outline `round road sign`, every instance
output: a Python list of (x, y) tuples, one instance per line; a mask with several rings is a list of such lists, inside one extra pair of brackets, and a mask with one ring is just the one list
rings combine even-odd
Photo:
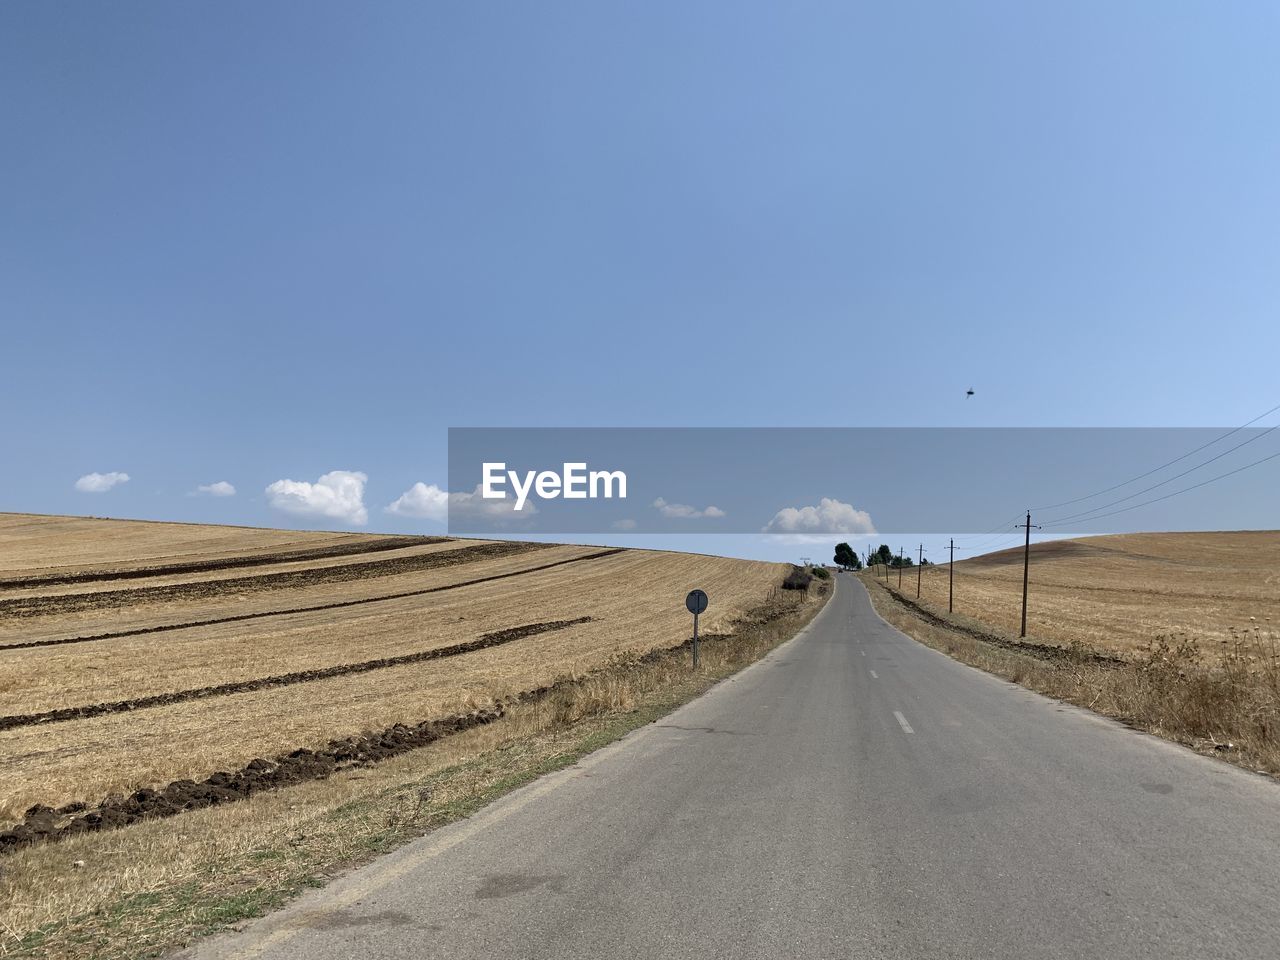
[(695, 589), (688, 594), (686, 598), (686, 606), (689, 612), (695, 614), (700, 614), (706, 610), (708, 605), (708, 598), (706, 593), (700, 589)]

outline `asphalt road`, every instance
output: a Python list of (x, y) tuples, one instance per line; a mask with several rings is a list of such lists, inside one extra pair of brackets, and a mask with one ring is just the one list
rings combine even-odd
[(697, 701), (565, 770), (523, 788), (469, 820), (435, 832), (232, 936), (207, 942), (192, 955), (200, 958), (265, 957), (275, 960), (578, 958), (1160, 958), (1274, 957), (1280, 955), (1280, 786), (995, 679), (913, 642), (878, 618), (859, 582), (841, 575), (835, 598), (803, 634)]

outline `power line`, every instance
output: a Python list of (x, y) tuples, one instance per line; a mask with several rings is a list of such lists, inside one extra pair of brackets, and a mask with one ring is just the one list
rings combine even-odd
[(1049, 510), (1078, 503), (1113, 491), (1154, 474), (1187, 458), (1237, 433), (1260, 420), (1280, 410), (1280, 403), (1262, 414), (1208, 442), (1178, 457), (1137, 476), (1128, 479), (1120, 483), (1084, 496), (1053, 504), (1033, 507), (1035, 511)]
[[(962, 552), (976, 552), (981, 551), (992, 544), (997, 543), (1012, 535), (1012, 531), (1015, 522), (1011, 521), (1008, 525), (1008, 529), (1004, 532), (1002, 532), (993, 537), (990, 537), (976, 544), (966, 547), (957, 547), (956, 549)], [(1003, 546), (998, 549), (1006, 549)]]
[(1015, 516), (988, 530), (968, 535), (963, 535), (957, 538), (960, 541), (972, 540), (978, 538), (988, 537), (992, 534), (998, 535), (1014, 526), (1020, 518), (1020, 516)]
[(1280, 428), (1278, 424), (1230, 448), (1223, 452), (1180, 473), (1127, 496), (1079, 513), (1057, 518), (1053, 518), (1048, 522), (1053, 523), (1069, 521), (1078, 519), (1127, 501), (1186, 476), (1195, 471), (1214, 462), (1247, 445), (1265, 437)]
[(1025, 523), (1021, 525), (1025, 530), (1026, 535), (1024, 553), (1023, 587), (1022, 594), (1021, 627), (1020, 637), (1025, 639), (1027, 631), (1027, 615), (1029, 580), (1029, 565), (1031, 533), (1031, 529), (1040, 529), (1040, 526), (1031, 524), (1031, 511), (1027, 510)]
[[(1199, 488), (1272, 460), (1280, 458), (1280, 451), (1268, 456), (1219, 475), (1162, 496), (1135, 504), (1113, 511), (1085, 518), (1090, 521), (1130, 511), (1154, 503), (1162, 501)], [(1058, 526), (1071, 521), (1072, 517), (1062, 520), (1046, 523), (1045, 526)]]

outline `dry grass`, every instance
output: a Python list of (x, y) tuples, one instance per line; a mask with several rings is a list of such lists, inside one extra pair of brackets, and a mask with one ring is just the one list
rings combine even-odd
[[(398, 549), (380, 549), (318, 559), (288, 559), (288, 552), (280, 553), (274, 550), (260, 551), (236, 559), (252, 558), (255, 562), (248, 566), (230, 566), (223, 569), (194, 572), (174, 572), (161, 570), (152, 575), (131, 579), (97, 579), (83, 582), (38, 584), (27, 587), (0, 586), (2, 598), (50, 597), (132, 590), (148, 587), (187, 584), (215, 584), (219, 581), (250, 577), (261, 578), (298, 571), (315, 571), (373, 562), (388, 562), (407, 557), (451, 551), (494, 542), (485, 540), (456, 538), (427, 543), (409, 543)], [(347, 546), (346, 541), (322, 542), (315, 547), (321, 549), (327, 546)], [(304, 549), (311, 545), (296, 545), (288, 550)], [(378, 537), (373, 542), (380, 544), (388, 538)], [(102, 572), (102, 576), (109, 577), (110, 570)]]
[[(622, 658), (679, 643), (689, 630), (683, 595), (695, 583), (708, 591), (714, 603), (703, 624), (709, 632), (721, 630), (767, 597), (786, 569), (783, 565), (650, 551), (630, 551), (459, 589), (360, 606), (87, 643), (0, 652), (6, 669), (0, 684), (0, 714), (21, 714), (147, 696), (400, 655), (464, 641), (517, 625), (590, 616), (591, 622), (457, 657), (165, 706), (9, 730), (1, 733), (0, 821), (12, 822), (34, 803), (96, 802), (105, 796), (185, 778), (197, 779), (293, 748), (318, 746), (335, 737), (467, 711), (574, 674), (585, 674)], [(553, 547), (522, 556), (460, 565), (391, 580), (412, 590), (589, 554), (592, 548)], [(146, 605), (118, 611), (117, 630), (155, 616)], [(345, 599), (368, 587), (360, 582), (328, 585), (329, 599)], [(275, 593), (276, 607), (290, 607), (313, 587)], [(190, 528), (175, 526), (176, 537), (185, 546)], [(154, 542), (167, 527), (148, 524)], [(43, 627), (57, 629), (57, 617), (43, 617)]]
[(734, 624), (721, 618), (717, 629), (733, 628), (733, 636), (706, 642), (699, 672), (690, 670), (687, 652), (619, 659), (538, 702), (516, 707), (499, 721), (377, 765), (230, 804), (18, 852), (5, 859), (0, 877), (0, 956), (129, 960), (158, 955), (195, 937), (274, 907), (305, 886), (314, 886), (342, 866), (360, 862), (399, 843), (462, 816), (496, 796), (544, 772), (555, 769), (672, 709), (787, 639), (819, 610), (825, 597), (783, 592)]
[[(1058, 644), (1082, 643), (1127, 657), (1140, 656), (1157, 637), (1188, 637), (1211, 659), (1232, 644), (1233, 636), (1260, 627), (1264, 633), (1280, 629), (1280, 532), (1250, 532), (1131, 534), (1032, 544), (1028, 633), (1034, 638)], [(1018, 632), (1021, 606), (1022, 547), (955, 563), (956, 610), (1006, 631)], [(924, 568), (922, 598), (946, 610), (948, 584), (946, 565)], [(915, 597), (916, 570), (904, 571), (903, 591)]]
[(238, 557), (280, 550), (326, 546), (339, 543), (365, 542), (379, 538), (370, 534), (289, 531), (259, 528), (0, 513), (0, 576), (11, 577), (59, 571), (101, 570), (180, 560)]
[[(16, 643), (111, 633), (307, 607), (409, 593), (532, 568), (599, 552), (599, 547), (554, 546), (494, 559), (473, 561), (400, 575), (332, 584), (322, 584), (256, 594), (228, 595), (182, 602), (142, 603), (119, 608), (0, 620), (0, 647)], [(413, 597), (339, 609), (318, 610), (186, 629), (177, 632), (111, 640), (110, 644), (64, 645), (59, 652), (68, 654), (74, 647), (102, 657), (108, 647), (150, 651), (181, 648), (182, 644), (270, 634), (287, 629), (321, 629), (405, 610), (420, 610), (430, 604), (446, 602), (447, 593), (434, 597)], [(456, 545), (420, 548), (415, 553), (454, 553)], [(8, 689), (0, 684), (0, 698)], [(43, 648), (48, 656), (54, 649)], [(17, 651), (5, 656), (18, 657)]]
[[(1119, 642), (1105, 642), (1108, 635), (1095, 625), (1086, 634), (1101, 640), (1095, 644), (1078, 641), (1075, 630), (1056, 633), (1074, 642), (1052, 648), (1035, 637), (1023, 645), (1012, 631), (963, 615), (947, 615), (945, 599), (916, 601), (914, 583), (899, 594), (894, 579), (889, 587), (873, 576), (863, 575), (880, 616), (911, 636), (962, 661), (1046, 694), (1096, 711), (1146, 731), (1262, 772), (1280, 775), (1280, 651), (1275, 634), (1254, 623), (1245, 630), (1226, 627), (1227, 639), (1207, 643), (1184, 633), (1137, 638), (1132, 626)], [(1062, 587), (1054, 604), (1085, 623), (1090, 609), (1099, 623), (1107, 623), (1115, 614), (1106, 604), (1124, 583), (1115, 579), (1115, 564), (1106, 569), (1107, 591), (1081, 590), (1073, 602)], [(1143, 594), (1162, 581), (1157, 574), (1141, 579), (1137, 591)], [(1189, 600), (1192, 618), (1203, 615), (1204, 605)]]

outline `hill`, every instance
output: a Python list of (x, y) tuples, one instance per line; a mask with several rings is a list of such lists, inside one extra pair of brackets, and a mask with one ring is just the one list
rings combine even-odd
[[(1280, 627), (1280, 531), (1241, 531), (1110, 535), (1036, 543), (1031, 547), (1028, 634), (1056, 643), (1077, 641), (1124, 656), (1133, 656), (1160, 637), (1192, 640), (1210, 656), (1232, 644), (1234, 637), (1256, 631), (1265, 638)], [(955, 611), (1016, 634), (1019, 628), (1024, 549), (1017, 547), (955, 563)], [(945, 563), (924, 568), (922, 598), (946, 610), (949, 573)], [(904, 582), (904, 594), (914, 598), (914, 584)]]
[(0, 515), (0, 752), (6, 773), (0, 785), (0, 828), (15, 823), (33, 805), (60, 808), (206, 778), (300, 750), (320, 750), (335, 739), (429, 723), (473, 721), (564, 680), (684, 642), (690, 624), (682, 599), (696, 585), (714, 598), (702, 625), (707, 634), (732, 633), (736, 621), (769, 598), (788, 566), (674, 553), (518, 542), (304, 532), (98, 519)]

